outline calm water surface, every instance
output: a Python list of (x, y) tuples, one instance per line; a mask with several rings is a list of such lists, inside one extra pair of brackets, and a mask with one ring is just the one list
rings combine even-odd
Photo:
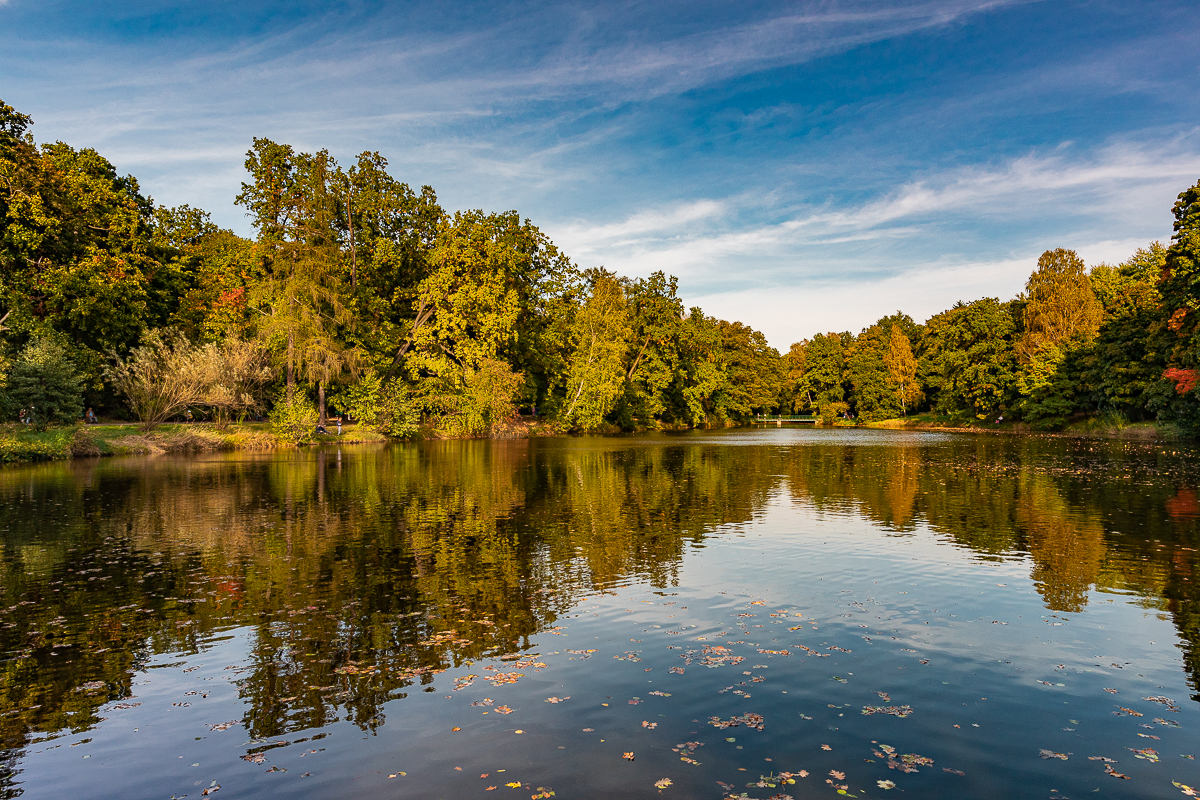
[(0, 470), (0, 525), (3, 560), (0, 794), (33, 798), (393, 798), (825, 797), (1006, 798), (1175, 797), (1200, 782), (1200, 591), (1197, 587), (1200, 461), (1191, 447), (903, 432), (769, 429), (674, 436), (419, 444), (183, 458), (111, 459)]

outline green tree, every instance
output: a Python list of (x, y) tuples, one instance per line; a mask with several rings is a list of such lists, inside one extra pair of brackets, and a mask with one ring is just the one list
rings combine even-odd
[(1192, 429), (1200, 429), (1200, 399), (1195, 392), (1200, 381), (1200, 364), (1196, 355), (1200, 346), (1200, 230), (1200, 181), (1179, 195), (1173, 209), (1175, 220), (1171, 245), (1167, 248), (1160, 286), (1167, 368), (1163, 371), (1163, 378), (1174, 390), (1159, 391), (1153, 405), (1164, 418), (1177, 420)]
[(244, 184), (235, 201), (247, 209), (258, 232), (259, 274), (249, 293), (250, 304), (259, 310), (258, 331), (265, 341), (281, 352), (288, 398), (294, 395), (298, 372), (318, 387), (318, 419), (325, 421), (325, 387), (355, 360), (356, 351), (345, 346), (336, 336), (337, 326), (351, 320), (338, 279), (341, 254), (338, 226), (339, 198), (334, 190), (341, 180), (336, 162), (323, 150), (313, 154), (294, 152), (290, 146), (256, 138), (244, 165), (253, 182)]
[(632, 333), (624, 288), (614, 274), (597, 269), (587, 274), (590, 289), (586, 302), (579, 310), (571, 330), (571, 352), (566, 383), (566, 396), (562, 419), (575, 427), (588, 430), (597, 428), (615, 407), (622, 393), (627, 377), (625, 359)]
[(925, 323), (920, 341), (918, 361), (923, 385), (931, 392), (934, 410), (951, 415), (966, 413), (983, 420), (1005, 409), (1014, 400), (1018, 368), (1015, 344), (1021, 332), (1018, 320), (1022, 319), (1021, 301), (1002, 303), (993, 297), (969, 303), (957, 303), (954, 307), (931, 318)]
[(819, 414), (827, 423), (849, 410), (849, 405), (845, 400), (845, 390), (844, 386), (846, 369), (845, 340), (852, 340), (849, 334), (828, 333), (815, 335), (806, 348), (806, 364), (802, 384), (805, 393), (813, 398)]
[(621, 400), (619, 414), (622, 425), (629, 428), (661, 419), (668, 414), (670, 402), (668, 391), (678, 367), (679, 356), (677, 342), (685, 315), (682, 302), (677, 295), (677, 280), (659, 271), (644, 279), (627, 282), (626, 286), (631, 328), (624, 394)]
[(8, 377), (6, 389), (12, 404), (30, 415), (39, 431), (51, 425), (70, 425), (82, 416), (81, 383), (73, 363), (62, 345), (49, 339), (41, 338), (32, 341), (24, 348), (12, 367)]
[(722, 321), (718, 322), (721, 338), (725, 383), (719, 396), (718, 409), (720, 418), (744, 422), (757, 413), (772, 411), (776, 408), (784, 379), (784, 363), (778, 352), (768, 344), (764, 334), (740, 322)]
[(1140, 420), (1152, 415), (1150, 404), (1162, 382), (1162, 374), (1166, 366), (1166, 351), (1170, 343), (1161, 313), (1161, 297), (1158, 285), (1166, 260), (1166, 248), (1157, 241), (1142, 249), (1119, 266), (1101, 265), (1093, 269), (1090, 276), (1097, 296), (1105, 308), (1105, 317), (1088, 357), (1084, 379), (1094, 390), (1093, 403), (1103, 411), (1120, 413), (1133, 420)]

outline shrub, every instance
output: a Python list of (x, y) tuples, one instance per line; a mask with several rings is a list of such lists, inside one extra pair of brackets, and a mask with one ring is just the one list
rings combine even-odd
[(299, 445), (310, 442), (314, 439), (318, 415), (316, 408), (304, 392), (297, 389), (291, 399), (287, 397), (286, 390), (282, 390), (270, 414), (271, 430), (279, 439)]
[(28, 410), (32, 415), (33, 423), (38, 430), (44, 430), (51, 425), (70, 425), (82, 416), (81, 382), (74, 365), (62, 345), (47, 339), (34, 339), (22, 352), (9, 373), (7, 391), (10, 400), (16, 407)]
[(106, 375), (117, 391), (126, 396), (133, 411), (142, 423), (142, 429), (147, 432), (192, 405), (201, 404), (209, 383), (209, 366), (200, 349), (192, 345), (184, 335), (174, 331), (149, 330), (143, 334), (140, 345), (132, 350), (126, 360), (113, 353), (114, 364), (106, 369)]
[(420, 418), (420, 411), (408, 387), (399, 381), (393, 381), (385, 385), (376, 373), (368, 372), (359, 381), (342, 392), (334, 401), (336, 407), (356, 420), (362, 425), (392, 437), (407, 438), (416, 434)]
[(199, 352), (205, 379), (201, 404), (212, 409), (214, 420), (221, 429), (227, 428), (234, 416), (242, 418), (247, 414), (260, 408), (263, 388), (275, 375), (268, 363), (268, 354), (260, 342), (229, 335), (221, 344), (207, 344)]

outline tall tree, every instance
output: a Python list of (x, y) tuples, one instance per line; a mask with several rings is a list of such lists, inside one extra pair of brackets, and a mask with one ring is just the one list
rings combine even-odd
[(1167, 248), (1160, 287), (1169, 350), (1168, 365), (1162, 377), (1174, 385), (1174, 395), (1167, 395), (1157, 404), (1167, 417), (1175, 419), (1194, 429), (1200, 429), (1200, 399), (1196, 391), (1200, 378), (1200, 359), (1196, 356), (1200, 345), (1200, 181), (1180, 194), (1173, 208), (1175, 219), (1171, 245)]
[(986, 298), (972, 303), (957, 303), (953, 308), (935, 315), (926, 322), (922, 331), (918, 360), (923, 383), (932, 393), (934, 408), (944, 414), (970, 413), (979, 419), (984, 419), (1008, 407), (1014, 399), (1018, 367), (1015, 346), (1020, 330), (1022, 303), (1017, 300), (1002, 304), (997, 298)]
[(566, 384), (567, 390), (563, 419), (582, 429), (595, 429), (615, 407), (623, 389), (626, 378), (625, 358), (632, 332), (629, 320), (629, 311), (622, 284), (616, 276), (603, 269), (586, 273), (590, 288), (588, 299), (578, 313), (571, 331), (572, 350)]
[(347, 366), (353, 364), (354, 351), (345, 347), (335, 335), (337, 325), (349, 323), (350, 317), (338, 279), (341, 252), (337, 220), (339, 199), (334, 190), (340, 180), (337, 164), (324, 149), (315, 154), (297, 153), (290, 146), (256, 138), (244, 164), (253, 182), (245, 183), (235, 201), (247, 209), (259, 234), (260, 275), (250, 291), (250, 303), (261, 311), (257, 326), (261, 336), (282, 352), (288, 400), (293, 398), (298, 372), (318, 386), (320, 422), (325, 422), (325, 386)]
[(1026, 363), (1041, 351), (1061, 346), (1075, 338), (1088, 342), (1096, 335), (1103, 317), (1103, 309), (1093, 289), (1083, 262), (1073, 250), (1059, 249), (1045, 251), (1039, 258), (1037, 267), (1026, 283), (1026, 304), (1024, 310), (1025, 331), (1020, 341), (1019, 351)]
[(804, 374), (804, 388), (814, 396), (818, 413), (828, 422), (848, 411), (849, 405), (845, 400), (844, 384), (846, 367), (845, 342), (852, 339), (849, 334), (828, 333), (815, 335), (806, 348), (806, 368)]
[(900, 406), (902, 415), (907, 415), (907, 411), (924, 396), (917, 379), (918, 364), (912, 352), (910, 340), (900, 325), (894, 323), (891, 327), (888, 349), (885, 358), (890, 380), (893, 386), (896, 399)]

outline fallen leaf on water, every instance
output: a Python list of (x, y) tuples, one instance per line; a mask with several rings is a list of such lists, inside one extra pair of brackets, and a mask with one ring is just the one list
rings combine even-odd
[(890, 780), (878, 780), (877, 784), (880, 788), (887, 789), (891, 789), (895, 787), (895, 783)]
[(457, 732), (461, 730), (461, 728), (456, 726), (454, 727), (452, 727), (452, 732)]
[(1130, 748), (1126, 748), (1135, 754), (1135, 757), (1141, 759), (1153, 762), (1159, 762), (1158, 752), (1150, 748), (1140, 749)]
[(657, 723), (653, 723), (648, 721), (642, 721), (642, 727), (648, 729), (653, 729), (657, 727)]
[(1039, 752), (1041, 759), (1053, 759), (1068, 760), (1068, 755), (1050, 750), (1046, 749), (1040, 749)]
[(672, 780), (664, 778), (655, 782), (654, 786), (660, 789), (665, 788), (672, 785)]
[(841, 781), (845, 779), (845, 773), (834, 770), (831, 770), (828, 774), (837, 780)]
[(830, 751), (833, 749), (827, 744), (822, 744), (821, 749), (826, 751)]
[(519, 729), (513, 731), (516, 734), (523, 734), (524, 732), (523, 730)]
[(1196, 789), (1187, 785), (1172, 781), (1173, 785), (1181, 789), (1182, 793), (1188, 796), (1200, 796)]
[(1130, 780), (1129, 776), (1119, 772), (1114, 769), (1107, 762), (1104, 766), (1105, 773), (1115, 778), (1121, 779)]
[(511, 788), (520, 788), (521, 786), (522, 785), (518, 782), (511, 782), (504, 784), (507, 786)]
[(634, 759), (634, 752), (623, 752), (623, 759), (633, 761)]

